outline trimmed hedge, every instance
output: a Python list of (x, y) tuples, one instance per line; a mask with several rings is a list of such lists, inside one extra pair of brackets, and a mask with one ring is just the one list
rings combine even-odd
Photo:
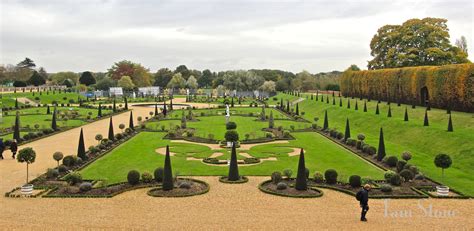
[(430, 106), (441, 108), (447, 108), (449, 104), (450, 109), (461, 111), (471, 111), (474, 107), (474, 101), (471, 100), (474, 95), (474, 64), (458, 64), (454, 65), (434, 66), (427, 66), (385, 69), (365, 71), (348, 71), (344, 72), (341, 78), (341, 91), (344, 96), (362, 97), (371, 99), (405, 103), (406, 104), (422, 104), (422, 89), (426, 87), (428, 93)]

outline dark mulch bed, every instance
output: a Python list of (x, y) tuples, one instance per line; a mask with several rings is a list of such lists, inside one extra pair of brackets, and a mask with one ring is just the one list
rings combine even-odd
[(302, 198), (313, 197), (319, 197), (323, 195), (322, 191), (312, 188), (309, 184), (307, 190), (296, 190), (294, 187), (295, 181), (294, 179), (288, 180), (289, 179), (285, 179), (280, 182), (286, 183), (289, 186), (285, 189), (277, 189), (277, 184), (275, 184), (271, 181), (266, 181), (264, 182), (259, 186), (260, 190), (266, 193), (282, 196), (291, 197), (298, 197)]
[[(175, 184), (174, 188), (173, 190), (165, 191), (160, 187), (156, 188), (153, 189), (148, 192), (148, 195), (156, 197), (186, 197), (190, 196), (199, 195), (206, 193), (209, 191), (209, 185), (205, 182), (193, 179), (179, 179)], [(190, 184), (190, 188), (184, 188), (179, 186), (184, 182), (186, 182)]]
[(104, 197), (117, 195), (118, 194), (129, 190), (141, 188), (148, 187), (158, 186), (160, 184), (154, 183), (144, 183), (140, 182), (139, 184), (135, 185), (131, 185), (127, 183), (123, 183), (111, 185), (107, 187), (93, 188), (89, 191), (85, 192), (81, 192), (79, 188), (80, 183), (72, 186), (68, 185), (64, 187), (59, 187), (48, 194), (48, 196), (54, 196), (64, 197), (73, 196), (71, 197), (78, 196), (85, 196), (83, 197), (91, 196)]
[(240, 179), (236, 181), (232, 181), (228, 180), (228, 177), (226, 176), (221, 176), (223, 177), (219, 177), (219, 181), (223, 183), (233, 184), (237, 184), (244, 183), (248, 182), (248, 178), (244, 176), (240, 176)]

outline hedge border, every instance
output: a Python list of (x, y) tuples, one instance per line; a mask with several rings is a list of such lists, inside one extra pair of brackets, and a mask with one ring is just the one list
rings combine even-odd
[[(72, 195), (60, 194), (52, 195), (55, 191), (59, 189), (59, 187), (54, 187), (50, 190), (48, 194), (42, 196), (42, 197), (47, 198), (111, 198), (117, 195), (130, 191), (138, 189), (153, 187), (156, 187), (160, 185), (160, 184), (155, 183), (155, 184), (144, 185), (134, 186), (130, 188), (120, 191), (118, 191), (108, 195)], [(124, 182), (119, 182), (121, 183), (117, 183), (108, 185), (109, 186), (111, 186), (123, 184), (128, 184)]]
[(157, 191), (162, 189), (162, 187), (157, 187), (148, 191), (147, 194), (149, 196), (153, 197), (172, 198), (179, 198), (195, 196), (202, 195), (208, 193), (210, 189), (210, 185), (207, 182), (191, 178), (180, 178), (183, 179), (190, 180), (199, 183), (204, 184), (207, 188), (204, 190), (194, 194), (182, 195), (163, 196), (159, 195), (152, 195), (153, 190), (154, 191)]
[(219, 182), (227, 184), (241, 184), (246, 183), (250, 180), (245, 176), (241, 176), (241, 177), (242, 178), (237, 181), (231, 181), (226, 179), (229, 177), (225, 176), (221, 176), (220, 178), (219, 176)]
[(315, 187), (310, 186), (309, 189), (314, 190), (318, 192), (318, 194), (312, 195), (295, 195), (279, 193), (269, 190), (268, 190), (262, 186), (265, 184), (271, 182), (271, 180), (267, 180), (262, 182), (258, 185), (259, 190), (265, 193), (278, 196), (292, 198), (318, 198), (323, 196), (324, 194), (324, 192), (320, 190)]

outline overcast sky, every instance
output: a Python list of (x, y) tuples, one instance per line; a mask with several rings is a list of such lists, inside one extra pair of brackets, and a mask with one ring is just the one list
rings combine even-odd
[(182, 63), (193, 69), (210, 69), (214, 71), (237, 69), (266, 68), (287, 70), (295, 72), (306, 70), (313, 72), (343, 70), (351, 64), (356, 64), (365, 69), (370, 56), (369, 42), (378, 28), (387, 24), (400, 24), (411, 18), (436, 17), (447, 18), (452, 42), (462, 35), (467, 36), (470, 59), (474, 56), (473, 32), (474, 8), (472, 1), (288, 1), (213, 1), (209, 0), (195, 1), (132, 1), (91, 1), (83, 0), (69, 1), (63, 0), (19, 1), (1, 0), (0, 45), (0, 64), (15, 64), (27, 57), (33, 59), (38, 66), (43, 66), (48, 72), (67, 71), (105, 71), (115, 62), (125, 59), (141, 63), (153, 72), (162, 67), (174, 68)]

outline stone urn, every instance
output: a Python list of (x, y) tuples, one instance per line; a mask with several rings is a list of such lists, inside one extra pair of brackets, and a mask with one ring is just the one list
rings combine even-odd
[(449, 187), (447, 186), (436, 186), (436, 191), (438, 196), (448, 196), (449, 194)]
[(26, 184), (22, 186), (21, 187), (21, 194), (24, 195), (31, 195), (33, 192), (33, 188), (34, 188), (33, 184)]

